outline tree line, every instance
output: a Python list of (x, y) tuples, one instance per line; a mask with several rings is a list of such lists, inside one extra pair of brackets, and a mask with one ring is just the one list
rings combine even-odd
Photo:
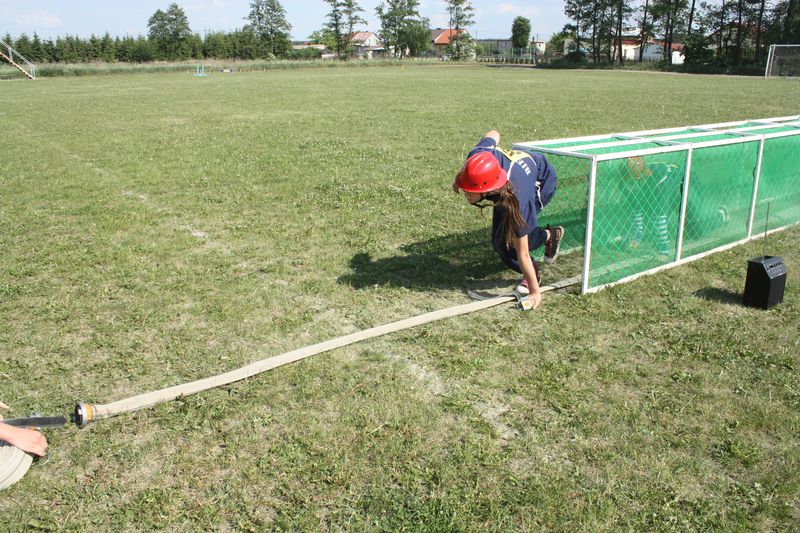
[(288, 32), (292, 28), (285, 19), (285, 12), (277, 0), (253, 0), (250, 5), (251, 10), (242, 28), (231, 31), (213, 31), (201, 36), (191, 30), (185, 11), (176, 3), (170, 4), (166, 10), (158, 10), (148, 19), (148, 35), (112, 37), (107, 32), (101, 37), (92, 34), (89, 38), (68, 35), (50, 39), (42, 39), (35, 33), (29, 38), (25, 33), (14, 39), (7, 33), (3, 40), (32, 62), (73, 63), (102, 61), (107, 62), (128, 62), (141, 63), (153, 61), (176, 61), (205, 58), (242, 60), (267, 59), (274, 57), (293, 58), (317, 57), (322, 54), (316, 50), (292, 50)]
[[(199, 60), (208, 58), (242, 60), (267, 59), (300, 59), (321, 57), (321, 51), (311, 48), (294, 50), (290, 38), (291, 25), (286, 18), (286, 12), (279, 0), (251, 0), (244, 26), (236, 30), (207, 32), (202, 36), (192, 31), (185, 11), (176, 3), (172, 3), (164, 10), (159, 9), (149, 18), (147, 35), (113, 37), (108, 33), (83, 38), (69, 35), (43, 40), (36, 32), (30, 37), (23, 33), (15, 39), (8, 33), (3, 40), (32, 62), (69, 63), (92, 62), (134, 62)], [(431, 48), (429, 20), (419, 15), (419, 0), (385, 0), (375, 9), (382, 28), (377, 33), (387, 55), (399, 58), (425, 55)], [(311, 43), (324, 45), (342, 59), (350, 57), (354, 52), (353, 32), (366, 22), (361, 15), (365, 11), (356, 0), (322, 0), (330, 9), (322, 26), (308, 38)], [(472, 24), (470, 0), (445, 0), (451, 22), (462, 28)], [(459, 58), (468, 52), (466, 39), (455, 39)]]
[[(622, 40), (634, 38), (639, 46), (639, 56), (632, 59), (642, 61), (645, 43), (657, 41), (662, 50), (662, 55), (668, 62), (674, 44), (682, 44), (686, 64), (694, 65), (738, 66), (764, 63), (768, 44), (800, 44), (800, 0), (721, 0), (714, 2), (699, 0), (641, 0), (637, 2), (626, 0), (565, 0), (564, 13), (572, 20), (548, 43), (548, 48), (561, 49), (566, 38), (571, 40), (568, 56), (570, 60), (597, 63), (623, 62)], [(631, 26), (635, 27), (635, 34), (631, 35)]]

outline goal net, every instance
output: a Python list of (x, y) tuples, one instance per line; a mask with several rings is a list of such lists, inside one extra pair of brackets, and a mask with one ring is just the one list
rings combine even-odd
[(765, 73), (765, 78), (774, 77), (800, 77), (800, 44), (788, 44), (786, 45), (771, 45), (769, 49), (768, 58)]

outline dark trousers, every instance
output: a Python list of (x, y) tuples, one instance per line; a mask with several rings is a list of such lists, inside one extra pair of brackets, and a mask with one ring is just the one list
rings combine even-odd
[[(495, 208), (493, 213), (492, 230), (492, 240), (493, 248), (506, 266), (519, 273), (521, 273), (517, 252), (515, 248), (506, 246), (504, 235), (504, 225), (502, 219), (502, 209)], [(537, 226), (528, 236), (529, 253), (543, 245), (546, 241), (547, 235), (545, 230)]]

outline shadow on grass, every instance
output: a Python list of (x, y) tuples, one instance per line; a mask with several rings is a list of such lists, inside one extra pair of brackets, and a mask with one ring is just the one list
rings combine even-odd
[[(509, 281), (503, 281), (498, 278), (499, 274), (508, 271), (492, 248), (490, 240), (490, 229), (486, 229), (434, 238), (400, 247), (405, 254), (373, 260), (368, 253), (362, 252), (355, 254), (350, 261), (351, 273), (339, 277), (337, 281), (357, 289), (379, 285), (385, 285), (416, 290), (467, 288), (476, 285), (472, 280), (494, 277), (499, 281), (494, 286), (508, 285)], [(488, 288), (487, 282), (481, 282), (482, 288)]]
[(699, 290), (694, 293), (696, 297), (710, 301), (713, 301), (730, 305), (742, 305), (742, 295), (736, 292), (730, 290), (711, 287)]

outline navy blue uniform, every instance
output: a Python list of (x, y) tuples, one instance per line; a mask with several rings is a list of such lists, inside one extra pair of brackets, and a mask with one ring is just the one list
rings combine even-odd
[[(515, 228), (516, 237), (528, 236), (529, 251), (535, 250), (546, 242), (546, 231), (538, 226), (538, 214), (549, 202), (555, 192), (557, 180), (555, 168), (539, 153), (530, 154), (523, 152), (507, 152), (498, 148), (493, 138), (485, 137), (469, 152), (469, 157), (481, 152), (491, 152), (508, 175), (511, 188), (518, 200), (521, 216), (526, 223), (525, 227)], [(517, 272), (521, 272), (515, 248), (506, 247), (504, 236), (503, 222), (505, 213), (502, 207), (495, 205), (493, 215), (492, 239), (494, 248), (505, 264)]]

